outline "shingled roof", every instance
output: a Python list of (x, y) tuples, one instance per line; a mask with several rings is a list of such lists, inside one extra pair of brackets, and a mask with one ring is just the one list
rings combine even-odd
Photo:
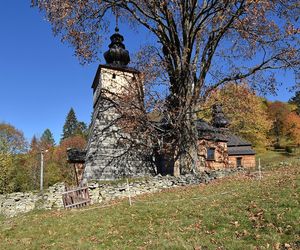
[(229, 134), (227, 146), (229, 147), (238, 146), (252, 146), (252, 144), (251, 143), (236, 135), (232, 134), (230, 136)]
[(255, 155), (256, 152), (250, 147), (252, 146), (230, 146), (232, 147), (228, 147), (228, 154), (229, 156), (246, 155)]
[(224, 133), (224, 130), (215, 127), (211, 125), (205, 121), (201, 119), (200, 119), (196, 121), (196, 126), (198, 133), (198, 138), (201, 139), (209, 140), (214, 141), (222, 141), (227, 142), (228, 151), (228, 155), (232, 156), (243, 155), (255, 155), (255, 151), (252, 148), (252, 147), (251, 143), (238, 136), (237, 135)]
[[(195, 120), (195, 124), (198, 134), (198, 139), (203, 139), (211, 141), (227, 142), (228, 150), (228, 154), (233, 156), (234, 155), (254, 155), (255, 151), (252, 148), (251, 143), (240, 137), (236, 135), (232, 134), (228, 134), (227, 130), (222, 128), (218, 128), (214, 126), (202, 119)], [(165, 130), (169, 130), (168, 122), (166, 118), (158, 113), (153, 112), (151, 115), (152, 120), (160, 124), (160, 127)]]
[(228, 140), (227, 136), (225, 135), (223, 130), (215, 127), (211, 125), (202, 119), (198, 119), (195, 123), (198, 133), (198, 138), (200, 139), (204, 139), (214, 141), (222, 141), (227, 142)]
[(81, 150), (76, 148), (68, 148), (67, 151), (67, 161), (70, 163), (85, 163), (86, 152), (85, 150)]
[(252, 149), (252, 145), (251, 143), (236, 135), (232, 134), (230, 135), (229, 135), (227, 144), (228, 148), (228, 155), (232, 156), (237, 155), (255, 155), (255, 151)]

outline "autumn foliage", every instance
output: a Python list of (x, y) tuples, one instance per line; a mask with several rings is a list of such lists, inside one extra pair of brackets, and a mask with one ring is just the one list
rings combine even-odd
[(288, 141), (299, 146), (300, 144), (300, 116), (296, 114), (298, 113), (292, 112), (291, 112), (287, 115), (286, 119), (283, 124), (283, 131)]
[(209, 112), (211, 107), (214, 103), (218, 103), (222, 104), (224, 113), (230, 121), (229, 129), (234, 134), (236, 134), (250, 141), (256, 146), (266, 146), (269, 144), (268, 137), (269, 130), (271, 130), (272, 122), (267, 113), (267, 108), (263, 101), (264, 100), (255, 94), (246, 83), (239, 85), (231, 83), (213, 92), (209, 97), (206, 103), (206, 105)]
[[(151, 48), (149, 68), (157, 70), (151, 70), (157, 73), (155, 79), (151, 78), (156, 85), (166, 87), (166, 94), (163, 99), (153, 93), (145, 97), (153, 100), (152, 107), (161, 107), (158, 111), (164, 114), (169, 126), (167, 140), (157, 142), (157, 137), (150, 145), (161, 145), (165, 148), (172, 148), (170, 153), (176, 163), (183, 169), (187, 167), (189, 160), (198, 161), (197, 154), (191, 153), (196, 149), (197, 139), (197, 134), (194, 128), (197, 111), (211, 93), (216, 89), (232, 82), (239, 84), (246, 81), (251, 88), (261, 93), (275, 92), (277, 84), (276, 75), (292, 69), (297, 77), (299, 73), (300, 29), (298, 19), (300, 11), (299, 1), (295, 0), (256, 1), (252, 0), (216, 1), (201, 1), (163, 0), (159, 1), (131, 0), (72, 1), (62, 0), (32, 0), (32, 5), (40, 10), (42, 14), (51, 24), (55, 35), (60, 36), (63, 41), (74, 47), (75, 53), (81, 63), (85, 63), (98, 60), (101, 44), (107, 34), (112, 12), (116, 14), (121, 22), (144, 29), (149, 32), (153, 40), (147, 47)], [(152, 140), (151, 132), (153, 125), (149, 122), (139, 122), (134, 130), (141, 131), (145, 125), (149, 127), (142, 137)], [(139, 121), (138, 117), (132, 120), (132, 115), (128, 115), (131, 121)], [(143, 53), (148, 50), (143, 49)]]
[(27, 143), (22, 132), (11, 125), (6, 123), (0, 123), (0, 193), (7, 193), (15, 191), (23, 191), (39, 189), (40, 181), (40, 172), (41, 152), (44, 151), (44, 187), (50, 186), (58, 182), (66, 182), (73, 185), (75, 180), (73, 174), (73, 170), (67, 162), (66, 152), (68, 147), (73, 147), (83, 149), (86, 147), (86, 137), (82, 131), (78, 129), (71, 135), (63, 140), (56, 146), (50, 129), (46, 129), (40, 138), (34, 135), (29, 144)]

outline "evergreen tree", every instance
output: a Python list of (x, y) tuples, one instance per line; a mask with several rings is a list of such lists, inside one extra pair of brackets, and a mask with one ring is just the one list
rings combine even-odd
[(41, 142), (43, 146), (49, 147), (53, 147), (55, 144), (55, 140), (54, 140), (52, 132), (51, 133), (50, 129), (46, 129), (43, 133), (41, 137)]
[(64, 124), (63, 128), (63, 132), (62, 136), (61, 141), (72, 136), (76, 134), (78, 126), (78, 121), (75, 113), (73, 108), (71, 108), (66, 118), (65, 124)]
[(31, 140), (30, 145), (30, 150), (31, 152), (35, 152), (39, 151), (40, 145), (40, 143), (36, 136), (34, 135)]
[(75, 132), (76, 135), (80, 135), (86, 139), (87, 139), (88, 135), (88, 131), (89, 131), (87, 126), (84, 122), (80, 121), (82, 122), (78, 122), (78, 124), (77, 128)]
[(299, 116), (300, 114), (300, 91), (296, 91), (295, 96), (290, 99), (289, 102), (289, 103), (294, 104), (297, 106), (296, 110), (295, 110)]

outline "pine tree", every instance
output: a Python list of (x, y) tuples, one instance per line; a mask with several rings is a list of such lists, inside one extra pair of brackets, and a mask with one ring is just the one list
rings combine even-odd
[(84, 122), (80, 121), (82, 122), (78, 122), (78, 124), (77, 128), (75, 132), (76, 135), (79, 135), (85, 138), (86, 139), (87, 139), (89, 130), (87, 126)]
[(65, 124), (64, 124), (63, 128), (63, 132), (62, 136), (61, 141), (72, 136), (76, 134), (78, 126), (78, 121), (75, 112), (73, 108), (71, 108), (66, 118)]
[(31, 140), (30, 145), (30, 151), (33, 152), (38, 152), (40, 147), (40, 143), (36, 136), (34, 135)]
[(53, 147), (55, 144), (55, 140), (54, 140), (52, 132), (51, 133), (50, 129), (46, 129), (43, 133), (41, 137), (41, 142), (43, 146), (49, 147)]
[(297, 106), (296, 110), (295, 110), (299, 116), (300, 114), (300, 91), (296, 91), (295, 96), (290, 99), (289, 102), (289, 103), (294, 104)]

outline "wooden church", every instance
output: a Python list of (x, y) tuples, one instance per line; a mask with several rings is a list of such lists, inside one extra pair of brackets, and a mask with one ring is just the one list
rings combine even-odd
[[(126, 141), (127, 134), (119, 127), (118, 122), (119, 116), (113, 97), (122, 95), (133, 89), (137, 90), (135, 95), (131, 96), (132, 99), (138, 99), (143, 100), (143, 89), (141, 77), (141, 73), (135, 69), (128, 66), (130, 59), (129, 53), (126, 49), (123, 43), (124, 39), (117, 27), (114, 34), (110, 37), (111, 41), (108, 51), (104, 53), (106, 64), (99, 65), (92, 85), (93, 95), (93, 115), (88, 144), (85, 152), (80, 151), (73, 149), (68, 150), (68, 159), (74, 166), (78, 182), (85, 182), (91, 180), (112, 180), (129, 176), (133, 177), (149, 175), (154, 173), (138, 152), (132, 152), (129, 157), (124, 158), (124, 153), (128, 148)], [(220, 106), (216, 105), (213, 108), (213, 120), (209, 123), (199, 119), (196, 123), (198, 134), (198, 148), (201, 162), (197, 163), (200, 171), (239, 167), (255, 167), (255, 153), (249, 143), (235, 135), (229, 134), (227, 128), (229, 122), (225, 117)]]

